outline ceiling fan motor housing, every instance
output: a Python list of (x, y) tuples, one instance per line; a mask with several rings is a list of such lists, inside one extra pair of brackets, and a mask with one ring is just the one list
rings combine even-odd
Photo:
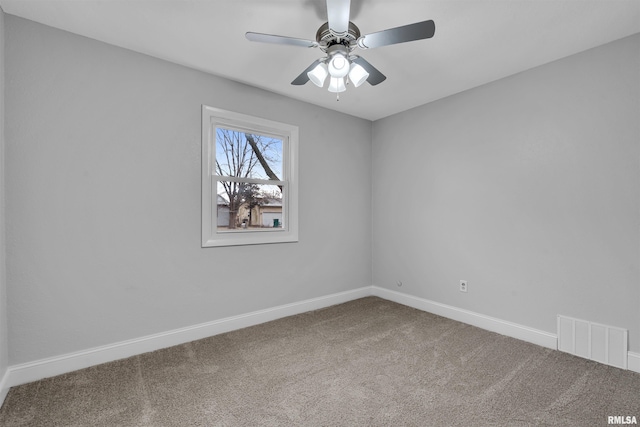
[(339, 36), (330, 30), (328, 22), (321, 25), (316, 34), (316, 40), (321, 50), (328, 53), (329, 48), (335, 45), (343, 45), (350, 51), (357, 47), (357, 41), (361, 34), (359, 28), (351, 22), (349, 22), (347, 34)]

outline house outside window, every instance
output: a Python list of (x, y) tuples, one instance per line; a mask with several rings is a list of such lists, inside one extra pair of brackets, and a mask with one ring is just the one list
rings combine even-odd
[(293, 242), (298, 241), (297, 192), (298, 127), (211, 107), (202, 106), (202, 247)]

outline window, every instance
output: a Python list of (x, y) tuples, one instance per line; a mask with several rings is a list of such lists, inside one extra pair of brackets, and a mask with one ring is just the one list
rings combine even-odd
[(294, 126), (202, 105), (202, 247), (291, 242), (298, 242), (297, 175), (298, 127)]

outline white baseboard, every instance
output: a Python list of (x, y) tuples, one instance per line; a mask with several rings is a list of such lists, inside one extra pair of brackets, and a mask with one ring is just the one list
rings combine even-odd
[(2, 375), (0, 379), (0, 407), (1, 407), (8, 393), (10, 387), (7, 385), (8, 381), (8, 371), (5, 371)]
[(629, 370), (640, 373), (640, 353), (635, 353), (630, 351), (628, 352), (627, 369)]
[[(77, 352), (21, 364), (10, 366), (0, 380), (0, 407), (11, 387), (42, 379), (168, 347), (263, 323), (285, 317), (323, 308), (369, 296), (375, 296), (418, 309), (548, 348), (557, 349), (557, 335), (499, 319), (376, 286), (367, 286), (358, 289), (329, 295), (217, 320), (205, 323)], [(628, 369), (640, 373), (640, 353), (628, 352)]]
[(557, 336), (554, 334), (517, 324), (477, 313), (406, 294), (374, 286), (372, 288), (372, 294), (379, 297), (424, 311), (448, 318), (511, 337), (552, 349), (557, 349)]
[[(371, 294), (375, 296), (448, 318), (518, 339), (552, 349), (558, 349), (558, 342), (557, 335), (521, 325), (436, 302), (380, 287), (372, 286)], [(632, 371), (640, 373), (640, 353), (628, 351), (626, 369)]]
[(81, 351), (12, 366), (9, 367), (2, 383), (3, 387), (0, 392), (0, 405), (10, 387), (66, 373), (96, 365), (129, 357), (243, 328), (290, 316), (339, 304), (371, 295), (371, 286), (366, 287), (270, 308), (188, 327), (178, 329)]

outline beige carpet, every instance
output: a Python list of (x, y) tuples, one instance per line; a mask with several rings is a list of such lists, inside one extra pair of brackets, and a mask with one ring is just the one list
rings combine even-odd
[(0, 412), (0, 425), (7, 426), (541, 426), (606, 426), (610, 415), (636, 416), (640, 423), (640, 374), (613, 368), (503, 336), (373, 297), (315, 311), (12, 388)]

